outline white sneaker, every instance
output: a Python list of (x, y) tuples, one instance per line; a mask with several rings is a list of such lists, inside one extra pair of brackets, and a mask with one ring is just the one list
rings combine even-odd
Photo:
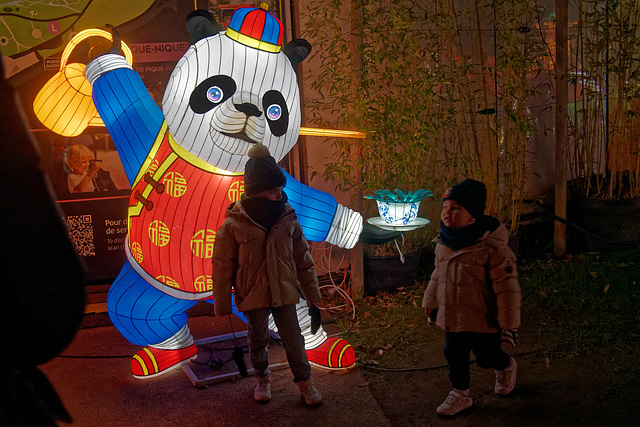
[(270, 381), (270, 375), (256, 379), (256, 384), (254, 390), (254, 399), (259, 402), (267, 402), (271, 400)]
[(516, 383), (517, 365), (516, 360), (511, 357), (510, 362), (506, 369), (502, 371), (495, 371), (496, 375), (496, 381), (494, 390), (496, 394), (501, 395), (506, 395), (510, 393), (514, 388)]
[(471, 397), (460, 391), (454, 388), (449, 394), (443, 403), (437, 407), (436, 412), (441, 415), (450, 416), (454, 415), (472, 406), (473, 402)]
[(320, 392), (316, 387), (310, 378), (303, 381), (299, 381), (297, 384), (301, 393), (305, 400), (306, 404), (311, 406), (316, 405), (322, 402), (322, 396)]

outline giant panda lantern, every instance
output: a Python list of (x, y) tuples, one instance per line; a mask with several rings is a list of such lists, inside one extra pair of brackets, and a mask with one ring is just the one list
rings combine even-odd
[[(223, 221), (225, 208), (243, 193), (243, 171), (249, 148), (259, 142), (267, 146), (277, 161), (281, 160), (297, 141), (301, 121), (300, 100), (295, 68), (311, 51), (305, 40), (295, 40), (282, 48), (283, 28), (278, 19), (263, 8), (243, 7), (236, 10), (227, 31), (219, 33), (211, 15), (203, 11), (192, 12), (186, 21), (194, 42), (177, 64), (168, 82), (160, 110), (129, 63), (117, 53), (107, 53), (90, 61), (84, 72), (92, 87), (93, 103), (115, 143), (132, 188), (128, 210), (129, 230), (126, 246), (127, 262), (109, 290), (107, 308), (113, 324), (131, 343), (145, 347), (133, 356), (131, 366), (133, 376), (149, 379), (196, 358), (197, 349), (188, 327), (185, 311), (201, 300), (212, 302), (212, 254), (216, 232)], [(308, 241), (325, 241), (346, 248), (354, 247), (362, 229), (362, 217), (357, 213), (339, 205), (331, 195), (305, 186), (286, 173), (289, 202), (296, 211)], [(306, 301), (302, 300), (297, 307), (310, 362), (328, 369), (345, 369), (356, 363), (353, 348), (342, 338), (329, 338), (322, 328), (312, 335)]]

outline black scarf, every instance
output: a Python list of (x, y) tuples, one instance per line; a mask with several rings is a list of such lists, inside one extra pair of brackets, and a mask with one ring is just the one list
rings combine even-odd
[(440, 219), (440, 226), (439, 237), (443, 245), (455, 250), (474, 245), (487, 231), (493, 232), (500, 224), (499, 220), (493, 217), (487, 215), (483, 215), (475, 223), (463, 228), (457, 229), (446, 227)]
[(271, 228), (283, 214), (288, 198), (284, 190), (282, 193), (283, 196), (281, 201), (273, 201), (265, 198), (248, 196), (242, 198), (241, 203), (248, 216), (253, 220), (269, 231)]

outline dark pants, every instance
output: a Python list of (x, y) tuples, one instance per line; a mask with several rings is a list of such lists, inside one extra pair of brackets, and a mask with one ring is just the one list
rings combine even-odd
[(308, 379), (311, 375), (311, 370), (305, 348), (305, 341), (298, 323), (296, 304), (291, 304), (280, 307), (264, 308), (243, 312), (247, 319), (248, 337), (250, 352), (251, 365), (256, 369), (256, 376), (263, 377), (270, 374), (268, 355), (268, 347), (270, 339), (270, 334), (268, 324), (269, 314), (272, 314), (284, 347), (286, 352), (288, 364), (294, 377), (295, 382)]
[(470, 382), (470, 355), (473, 350), (477, 364), (483, 368), (501, 371), (507, 368), (510, 362), (510, 356), (501, 349), (501, 337), (499, 333), (452, 332), (445, 332), (445, 343), (444, 355), (448, 363), (449, 375), (453, 388), (460, 390), (468, 390)]

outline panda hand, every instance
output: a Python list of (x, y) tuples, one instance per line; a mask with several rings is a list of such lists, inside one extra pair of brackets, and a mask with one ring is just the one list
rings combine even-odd
[(337, 205), (337, 208), (325, 241), (329, 243), (346, 249), (350, 249), (354, 247), (358, 240), (363, 228), (363, 219), (360, 213), (356, 212), (341, 205)]
[(102, 44), (99, 44), (92, 46), (88, 54), (90, 62), (100, 56), (108, 54), (113, 54), (122, 55), (121, 42), (121, 38), (118, 31), (111, 24), (106, 24), (107, 30), (112, 34), (111, 46), (109, 47)]
[(106, 51), (106, 49), (98, 46), (91, 49), (89, 56), (91, 60), (85, 69), (85, 75), (91, 85), (101, 76), (106, 73), (113, 70), (124, 68), (132, 69), (131, 65), (121, 53), (121, 43), (119, 34), (113, 26), (107, 25), (112, 33), (113, 41), (110, 50)]

